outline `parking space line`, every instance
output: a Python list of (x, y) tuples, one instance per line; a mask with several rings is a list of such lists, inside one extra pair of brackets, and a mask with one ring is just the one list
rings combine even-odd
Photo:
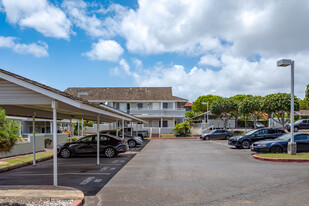
[(86, 185), (87, 184), (95, 178), (96, 177), (88, 177), (79, 184), (81, 185)]
[[(58, 173), (58, 175), (109, 175), (112, 173)], [(18, 174), (14, 174), (11, 176), (51, 176), (54, 174), (40, 174), (24, 173), (20, 173)]]
[(110, 168), (110, 170), (116, 170), (116, 168)]
[(119, 161), (120, 160), (115, 160), (111, 163), (118, 163)]
[(100, 169), (100, 171), (104, 171), (108, 169), (110, 167), (104, 167)]

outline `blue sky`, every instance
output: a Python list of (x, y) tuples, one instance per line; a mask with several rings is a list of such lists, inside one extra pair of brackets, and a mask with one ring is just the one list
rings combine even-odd
[[(296, 61), (295, 88), (297, 96), (303, 98), (305, 87), (308, 82), (309, 71), (306, 67), (308, 63), (308, 28), (302, 27), (309, 24), (309, 4), (305, 1), (298, 1), (298, 5), (293, 4), (292, 0), (282, 2), (274, 1), (225, 1), (217, 2), (213, 0), (201, 1), (181, 1), (171, 0), (145, 1), (106, 0), (98, 1), (80, 1), (16, 0), (0, 0), (0, 68), (4, 69), (62, 90), (68, 87), (84, 87), (172, 86), (174, 94), (192, 101), (201, 95), (212, 94), (227, 96), (242, 94), (264, 95), (276, 92), (289, 92), (289, 70), (276, 68), (276, 61), (281, 58), (292, 58)], [(282, 25), (290, 24), (295, 32), (282, 31)], [(294, 9), (291, 16), (289, 9), (292, 4)]]

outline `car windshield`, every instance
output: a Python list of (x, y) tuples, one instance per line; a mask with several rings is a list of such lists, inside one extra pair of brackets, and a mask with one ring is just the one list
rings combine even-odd
[(250, 135), (256, 132), (257, 130), (258, 132), (257, 128), (256, 130), (252, 130), (246, 133), (245, 132), (245, 136)]
[(285, 134), (277, 138), (275, 139), (277, 140), (288, 140), (292, 137), (291, 136), (290, 134)]

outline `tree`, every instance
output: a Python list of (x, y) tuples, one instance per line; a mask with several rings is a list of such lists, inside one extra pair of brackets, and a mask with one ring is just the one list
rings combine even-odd
[(237, 104), (235, 100), (228, 98), (220, 98), (220, 99), (214, 102), (211, 107), (211, 113), (215, 115), (224, 121), (224, 128), (226, 129), (227, 127), (228, 119), (233, 115), (231, 114), (237, 110)]
[(240, 104), (239, 107), (239, 112), (243, 114), (250, 114), (254, 123), (254, 127), (255, 129), (257, 119), (259, 114), (261, 114), (262, 110), (262, 108), (263, 98), (260, 96), (253, 96), (245, 98)]
[(300, 106), (300, 110), (309, 110), (309, 101), (306, 100), (306, 98), (304, 99), (299, 101)]
[(186, 118), (190, 120), (192, 117), (196, 116), (196, 114), (191, 110), (192, 111), (187, 111), (185, 114)]
[[(275, 121), (281, 124), (284, 130), (284, 126), (288, 121), (289, 120), (285, 117), (289, 117), (290, 115), (291, 101), (290, 94), (286, 93), (277, 93), (275, 94), (270, 94), (265, 96), (264, 99), (262, 106), (263, 111), (267, 113), (269, 117), (270, 117)], [(299, 110), (299, 102), (297, 97), (295, 95), (294, 100), (294, 110), (297, 111)], [(276, 119), (273, 116), (271, 115), (275, 115)]]
[(0, 153), (12, 151), (10, 150), (13, 148), (19, 137), (19, 123), (13, 120), (6, 119), (5, 110), (4, 111), (1, 107), (0, 110)]
[[(238, 106), (239, 109), (239, 107), (242, 101), (243, 103), (244, 99), (251, 97), (253, 97), (252, 95), (240, 94), (230, 97), (231, 99), (235, 100)], [(235, 118), (235, 124), (237, 128), (238, 123), (238, 119), (241, 113), (238, 108), (237, 110), (234, 111), (236, 112), (232, 112), (232, 114)]]
[(309, 83), (306, 87), (305, 94), (305, 98), (308, 103), (309, 103)]
[(203, 105), (202, 103), (204, 102), (208, 102), (209, 109), (210, 111), (211, 106), (213, 103), (214, 102), (222, 98), (222, 97), (214, 95), (206, 95), (202, 96), (199, 96), (196, 101), (193, 102), (192, 111), (197, 114), (201, 114), (202, 113), (207, 112), (207, 105)]
[(186, 122), (176, 124), (174, 128), (175, 131), (181, 135), (185, 135), (187, 130), (191, 129), (190, 128), (190, 125), (188, 121), (184, 121)]

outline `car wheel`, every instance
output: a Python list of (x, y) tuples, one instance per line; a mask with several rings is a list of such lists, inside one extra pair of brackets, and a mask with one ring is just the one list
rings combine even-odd
[(116, 153), (114, 149), (110, 147), (107, 147), (109, 148), (105, 149), (104, 153), (107, 158), (111, 158), (117, 155), (116, 154)]
[(247, 140), (242, 141), (242, 145), (241, 143), (242, 148), (247, 149), (251, 148), (250, 147), (250, 142)]
[(209, 136), (205, 136), (205, 140), (210, 140), (210, 137)]
[(281, 147), (279, 146), (273, 146), (272, 148), (271, 146), (270, 152), (273, 153), (282, 153), (283, 151)]
[(133, 140), (129, 140), (128, 143), (129, 147), (132, 148), (136, 147), (136, 142)]
[(294, 127), (294, 132), (298, 132), (299, 128), (298, 127)]
[(71, 151), (67, 148), (63, 148), (60, 152), (60, 156), (63, 158), (69, 158), (71, 155)]

